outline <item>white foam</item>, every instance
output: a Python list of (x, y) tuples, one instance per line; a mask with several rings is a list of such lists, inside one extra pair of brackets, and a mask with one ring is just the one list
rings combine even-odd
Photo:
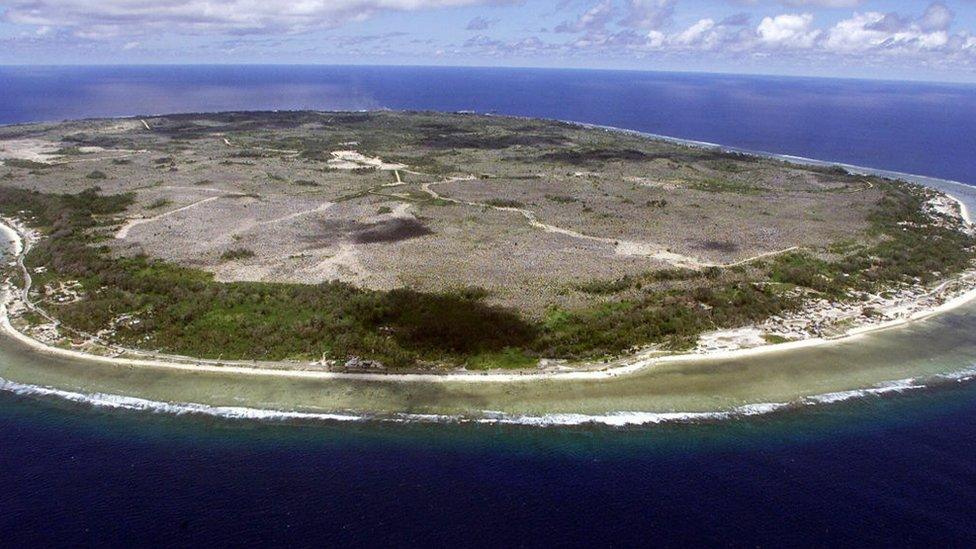
[(974, 367), (956, 372), (938, 375), (937, 378), (939, 379), (948, 381), (965, 382), (976, 380), (976, 365)]
[(283, 411), (241, 407), (212, 406), (194, 403), (170, 403), (126, 396), (103, 393), (85, 393), (62, 390), (48, 387), (19, 383), (0, 378), (0, 391), (6, 391), (19, 395), (37, 397), (53, 397), (101, 408), (180, 415), (193, 414), (207, 415), (235, 419), (260, 419), (271, 420), (312, 419), (342, 421), (354, 421), (366, 419), (365, 416), (349, 415), (329, 413), (316, 413)]
[(83, 393), (15, 382), (0, 378), (0, 390), (30, 397), (50, 397), (92, 406), (98, 408), (177, 415), (200, 415), (239, 420), (287, 421), (291, 420), (348, 422), (367, 421), (402, 423), (465, 423), (517, 425), (541, 427), (577, 426), (590, 424), (619, 427), (677, 423), (695, 423), (727, 420), (768, 414), (788, 409), (817, 405), (827, 405), (850, 400), (923, 389), (938, 381), (964, 382), (976, 379), (976, 366), (964, 370), (932, 376), (929, 383), (913, 378), (884, 382), (868, 388), (827, 393), (805, 397), (795, 402), (783, 403), (758, 403), (738, 406), (725, 411), (650, 412), (624, 411), (601, 414), (562, 413), (536, 415), (518, 415), (486, 410), (479, 416), (403, 413), (388, 415), (365, 415), (352, 413), (287, 411), (235, 406), (215, 406), (197, 403), (173, 403), (105, 393)]
[[(914, 378), (907, 378), (909, 379), (898, 380), (882, 383), (869, 388), (845, 391), (835, 392), (812, 396), (805, 399), (808, 403), (817, 404), (830, 404), (858, 398), (881, 395), (889, 393), (900, 393), (912, 390), (923, 389), (929, 385)], [(940, 379), (937, 375), (935, 379)]]

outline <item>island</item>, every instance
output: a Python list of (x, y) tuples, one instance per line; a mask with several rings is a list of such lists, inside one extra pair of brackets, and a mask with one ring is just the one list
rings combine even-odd
[(462, 113), (301, 111), (202, 113), (0, 127), (0, 213), (12, 247), (4, 268), (3, 329), (43, 351), (121, 360), (262, 370), (361, 375), (472, 374), (503, 371), (522, 375), (615, 371), (659, 360), (823, 342), (917, 318), (972, 297), (976, 283), (976, 239), (964, 206), (947, 194), (903, 181), (854, 173), (837, 166), (817, 166), (567, 122)]

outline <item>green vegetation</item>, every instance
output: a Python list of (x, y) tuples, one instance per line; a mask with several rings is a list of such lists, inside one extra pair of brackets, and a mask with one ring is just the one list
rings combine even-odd
[(613, 295), (635, 287), (639, 287), (640, 282), (637, 278), (629, 276), (625, 276), (615, 280), (604, 281), (606, 280), (596, 280), (575, 285), (575, 289), (582, 292), (595, 295)]
[(752, 194), (759, 194), (768, 190), (762, 187), (735, 181), (710, 179), (696, 182), (691, 187), (700, 191), (715, 193), (734, 193), (751, 195)]
[(518, 201), (510, 199), (490, 199), (485, 201), (485, 204), (496, 207), (509, 208), (520, 208), (524, 206), (524, 204)]
[(774, 259), (769, 276), (771, 280), (811, 289), (831, 297), (842, 297), (851, 290), (876, 291), (893, 283), (930, 283), (968, 268), (974, 256), (975, 239), (961, 232), (934, 222), (924, 211), (925, 196), (915, 188), (884, 182), (885, 194), (879, 206), (870, 217), (872, 234), (877, 240), (876, 244), (868, 246), (843, 243), (827, 248), (833, 254), (843, 254), (840, 259), (829, 261), (800, 252), (781, 255)]
[(579, 202), (579, 199), (571, 196), (561, 195), (555, 195), (547, 194), (544, 198), (553, 202), (563, 204)]
[(50, 164), (43, 163), (24, 159), (12, 158), (2, 160), (7, 167), (35, 170), (33, 169), (42, 169), (51, 168)]
[(652, 343), (662, 344), (665, 348), (679, 350), (692, 346), (701, 332), (712, 329), (740, 326), (798, 306), (797, 301), (783, 296), (770, 289), (748, 283), (734, 282), (700, 286), (687, 292), (647, 290), (638, 298), (618, 301), (579, 311), (551, 311), (536, 348), (543, 356), (578, 356), (593, 357), (620, 353)]
[(361, 356), (379, 360), (389, 367), (411, 366), (419, 360), (461, 362), (467, 357), (527, 347), (535, 338), (535, 328), (512, 312), (483, 304), (484, 293), (466, 289), (454, 293), (428, 294), (405, 290), (386, 292), (363, 290), (337, 282), (316, 285), (214, 282), (211, 274), (145, 258), (113, 258), (97, 245), (99, 231), (132, 202), (129, 195), (103, 196), (93, 189), (76, 195), (48, 195), (0, 186), (0, 210), (9, 215), (28, 209), (47, 235), (30, 254), (30, 267), (47, 266), (51, 275), (80, 281), (87, 298), (70, 304), (51, 307), (67, 328), (90, 333), (100, 330), (121, 313), (135, 313), (142, 322), (121, 327), (115, 337), (122, 344), (155, 348), (202, 357), (273, 359)]
[(255, 254), (252, 250), (245, 248), (239, 248), (235, 249), (229, 250), (221, 254), (221, 259), (227, 261), (231, 261), (235, 260), (251, 258), (255, 256)]
[(103, 172), (98, 170), (94, 170), (89, 173), (85, 176), (89, 179), (98, 180), (106, 179), (107, 175)]
[(155, 200), (146, 206), (147, 209), (157, 209), (165, 207), (171, 204), (170, 200), (164, 198), (160, 198)]
[(527, 351), (511, 348), (507, 348), (500, 351), (494, 352), (487, 352), (475, 355), (469, 358), (465, 364), (466, 368), (472, 370), (505, 369), (513, 369), (513, 370), (530, 368), (537, 364), (539, 359), (526, 352)]
[[(802, 301), (780, 290), (794, 288), (833, 299), (846, 299), (852, 290), (878, 291), (891, 284), (919, 282), (930, 283), (968, 268), (976, 253), (976, 240), (959, 231), (934, 223), (923, 210), (925, 197), (918, 188), (886, 182), (884, 199), (871, 217), (875, 245), (832, 247), (832, 251), (849, 250), (849, 254), (830, 262), (807, 252), (795, 252), (776, 256), (769, 265), (755, 265), (759, 272), (712, 268), (698, 272), (683, 269), (652, 272), (640, 277), (628, 276), (609, 281), (593, 281), (575, 286), (576, 290), (593, 295), (612, 296), (628, 292), (626, 298), (581, 311), (550, 311), (538, 349), (546, 356), (596, 356), (601, 353), (616, 354), (632, 347), (661, 342), (665, 347), (680, 349), (691, 345), (702, 331), (740, 326), (800, 307)], [(659, 289), (654, 281), (694, 281), (688, 290)], [(776, 285), (759, 285), (754, 281), (770, 281)], [(905, 223), (910, 223), (913, 230), (906, 230)]]
[[(83, 298), (68, 304), (46, 304), (68, 329), (91, 333), (107, 328), (123, 314), (139, 320), (119, 325), (113, 337), (119, 344), (210, 358), (376, 360), (391, 368), (462, 366), (473, 369), (531, 367), (539, 358), (600, 359), (648, 345), (684, 350), (705, 330), (738, 327), (802, 306), (809, 299), (847, 300), (856, 291), (882, 292), (905, 283), (935, 282), (970, 267), (975, 240), (924, 213), (925, 192), (909, 185), (826, 170), (786, 170), (770, 161), (545, 123), (418, 114), (233, 113), (160, 118), (152, 132), (166, 141), (128, 144), (131, 149), (150, 150), (157, 170), (186, 165), (196, 177), (176, 178), (173, 187), (206, 175), (227, 189), (220, 199), (254, 197), (273, 207), (284, 196), (300, 212), (319, 198), (345, 203), (335, 217), (304, 219), (298, 235), (282, 230), (290, 247), (268, 253), (270, 239), (209, 248), (188, 260), (208, 264), (279, 254), (311, 259), (340, 242), (363, 246), (362, 253), (381, 253), (394, 242), (429, 235), (431, 246), (423, 246), (424, 275), (440, 292), (365, 290), (340, 282), (311, 285), (249, 282), (219, 283), (207, 272), (141, 256), (123, 257), (111, 234), (134, 197), (101, 195), (96, 189), (61, 196), (0, 187), (0, 211), (32, 220), (46, 235), (28, 257), (29, 268), (47, 267), (35, 277), (38, 284), (79, 281)], [(486, 174), (461, 190), (493, 207), (514, 208), (543, 204), (554, 226), (577, 226), (602, 237), (660, 242), (676, 254), (695, 255), (704, 249), (713, 261), (733, 261), (756, 244), (755, 234), (763, 234), (762, 249), (785, 248), (798, 242), (823, 242), (823, 247), (799, 250), (728, 268), (670, 269), (642, 272), (636, 258), (623, 258), (607, 268), (606, 249), (581, 245), (557, 262), (536, 262), (567, 250), (562, 241), (516, 250), (492, 244), (511, 227), (478, 224), (485, 210), (433, 199), (419, 187), (444, 172)], [(354, 177), (326, 166), (334, 150), (352, 140), (361, 153), (407, 164), (420, 172), (411, 185), (385, 190), (392, 174), (367, 168)], [(46, 169), (31, 185), (42, 188), (62, 180), (80, 190), (90, 166), (10, 163), (13, 178), (24, 179), (18, 167)], [(432, 229), (459, 227), (476, 234), (479, 252), (466, 273), (441, 259), (471, 244)], [(805, 209), (823, 219), (781, 231), (787, 221), (777, 218), (799, 193), (817, 193), (817, 202)], [(221, 219), (253, 218), (251, 200), (224, 200)], [(161, 175), (140, 162), (111, 176), (145, 172), (127, 188), (140, 191)], [(294, 150), (300, 153), (268, 162), (230, 162), (227, 157), (263, 158), (257, 147)], [(394, 203), (414, 204), (417, 219), (392, 217), (363, 222), (373, 214), (390, 214)], [(137, 194), (148, 210), (170, 205), (158, 191)], [(498, 282), (534, 291), (495, 292), (457, 286), (474, 283), (495, 289)], [(212, 139), (220, 131), (251, 150), (237, 153)], [(570, 271), (553, 272), (551, 280), (572, 280), (576, 283), (537, 284), (566, 262), (577, 262)], [(512, 277), (498, 278), (491, 267), (512, 260)], [(295, 164), (299, 180), (283, 179), (282, 162)], [(194, 139), (202, 139), (194, 157), (177, 156)], [(841, 196), (823, 194), (822, 189), (849, 189), (859, 192)], [(170, 242), (144, 243), (157, 256)], [(224, 163), (261, 166), (220, 170)], [(208, 212), (190, 209), (198, 223)], [(312, 121), (323, 130), (306, 131)], [(400, 279), (417, 280), (415, 271)]]

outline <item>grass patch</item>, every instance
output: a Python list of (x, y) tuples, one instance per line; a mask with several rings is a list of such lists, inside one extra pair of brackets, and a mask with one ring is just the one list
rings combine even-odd
[(524, 206), (524, 204), (518, 201), (510, 199), (490, 199), (486, 201), (485, 200), (485, 204), (495, 207), (510, 208), (520, 208)]
[(521, 370), (535, 367), (538, 363), (538, 358), (530, 355), (523, 350), (510, 348), (507, 348), (501, 351), (481, 353), (471, 357), (465, 362), (465, 367), (470, 370), (491, 370), (495, 369), (514, 370)]
[(159, 198), (146, 206), (146, 209), (157, 209), (165, 207), (171, 204), (171, 200), (164, 198)]
[(725, 180), (710, 179), (696, 182), (692, 185), (693, 189), (705, 192), (718, 193), (731, 193), (751, 195), (760, 194), (769, 190), (763, 187), (740, 182)]
[(556, 203), (565, 204), (579, 202), (579, 199), (571, 196), (563, 195), (556, 195), (546, 194), (545, 197), (548, 200)]
[(51, 167), (50, 164), (23, 159), (13, 158), (6, 159), (3, 159), (3, 163), (8, 167), (35, 170), (43, 170)]
[(228, 250), (222, 253), (220, 257), (222, 260), (229, 261), (252, 258), (256, 255), (252, 250), (245, 248), (235, 248), (237, 249)]
[(578, 284), (573, 287), (581, 292), (593, 295), (613, 295), (635, 287), (639, 287), (639, 282), (636, 278), (629, 276), (625, 276), (614, 280), (596, 280)]

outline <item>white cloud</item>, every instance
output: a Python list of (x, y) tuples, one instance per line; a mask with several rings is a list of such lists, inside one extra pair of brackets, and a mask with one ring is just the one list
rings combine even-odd
[[(928, 50), (939, 49), (949, 45), (952, 38), (948, 31), (952, 18), (951, 12), (942, 11), (943, 6), (937, 3), (931, 5), (922, 16), (915, 20), (907, 20), (894, 15), (877, 12), (856, 13), (850, 18), (840, 21), (828, 31), (824, 46), (828, 50), (848, 53), (875, 50), (890, 52), (909, 50)], [(960, 35), (957, 41), (964, 42), (965, 35)]]
[(857, 51), (877, 47), (883, 44), (890, 37), (891, 31), (885, 30), (886, 26), (885, 14), (877, 12), (869, 12), (867, 13), (857, 13), (853, 17), (841, 21), (828, 31), (825, 45), (827, 49), (839, 51)]
[(623, 26), (654, 30), (664, 27), (671, 21), (677, 0), (628, 0), (626, 15), (619, 23)]
[(671, 34), (656, 30), (649, 31), (644, 41), (640, 46), (644, 48), (636, 48), (637, 44), (631, 44), (633, 49), (641, 49), (660, 50), (665, 48), (681, 51), (710, 51), (737, 52), (746, 49), (755, 44), (756, 40), (755, 34), (743, 25), (748, 22), (739, 17), (725, 18), (717, 22), (709, 17), (701, 19), (685, 29)]
[(818, 29), (812, 29), (813, 15), (808, 13), (802, 14), (784, 14), (773, 17), (765, 17), (760, 23), (757, 29), (758, 38), (764, 45), (787, 48), (809, 48), (813, 46), (822, 32)]
[(680, 45), (690, 45), (700, 42), (715, 26), (715, 21), (711, 19), (702, 19), (684, 31), (678, 34), (673, 37), (673, 42)]
[(647, 32), (646, 39), (648, 48), (656, 49), (661, 48), (664, 44), (667, 37), (663, 32), (655, 30)]
[(556, 26), (555, 32), (594, 32), (604, 30), (613, 13), (613, 5), (611, 0), (600, 0), (588, 9), (575, 21), (566, 21)]
[(496, 19), (489, 19), (485, 17), (481, 16), (477, 16), (472, 18), (466, 26), (466, 30), (485, 30), (495, 25), (499, 21)]
[(918, 25), (921, 30), (925, 32), (944, 31), (948, 29), (954, 20), (955, 15), (943, 2), (933, 2), (925, 11), (918, 21)]
[(805, 6), (831, 8), (850, 8), (860, 6), (863, 2), (863, 0), (783, 0), (782, 3), (786, 5), (797, 7)]
[(318, 28), (334, 27), (350, 21), (362, 20), (382, 11), (409, 11), (464, 6), (511, 3), (515, 0), (304, 0), (293, 2), (278, 2), (265, 0), (5, 0), (3, 18), (11, 23), (74, 28), (78, 36), (102, 37), (110, 35), (131, 34), (147, 28), (164, 28), (169, 32), (218, 32), (239, 33), (300, 32)]

